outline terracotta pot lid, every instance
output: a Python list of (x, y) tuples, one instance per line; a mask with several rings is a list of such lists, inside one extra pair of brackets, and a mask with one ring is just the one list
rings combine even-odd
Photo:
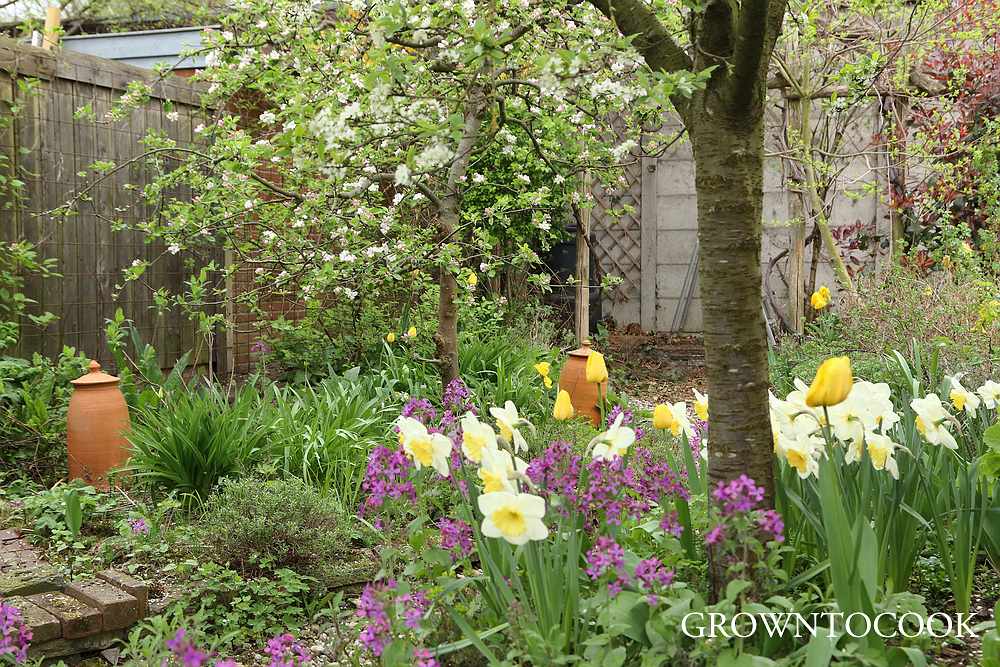
[(111, 384), (119, 382), (119, 378), (100, 371), (102, 366), (95, 360), (91, 360), (88, 373), (75, 380), (72, 380), (71, 383), (76, 386), (87, 386)]
[(592, 351), (591, 346), (590, 340), (585, 340), (580, 348), (569, 352), (568, 355), (572, 356), (585, 357), (589, 357)]

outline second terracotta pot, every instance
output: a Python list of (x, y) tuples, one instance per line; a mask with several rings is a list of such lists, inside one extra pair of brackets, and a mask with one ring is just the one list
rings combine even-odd
[(601, 422), (599, 403), (601, 396), (607, 397), (608, 385), (607, 380), (599, 384), (588, 382), (586, 378), (586, 367), (587, 359), (593, 351), (589, 339), (579, 348), (568, 353), (568, 358), (560, 374), (559, 381), (559, 388), (568, 392), (576, 414), (588, 417), (596, 428), (601, 428)]

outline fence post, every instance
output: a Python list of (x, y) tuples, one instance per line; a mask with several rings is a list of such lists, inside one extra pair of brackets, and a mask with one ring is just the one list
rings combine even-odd
[(658, 252), (657, 247), (658, 214), (657, 199), (657, 157), (642, 157), (641, 162), (640, 248), (640, 326), (646, 332), (657, 330), (656, 314), (657, 304), (657, 272), (656, 268)]
[(581, 345), (589, 339), (590, 273), (590, 249), (591, 191), (592, 185), (590, 172), (584, 172), (582, 190), (584, 197), (577, 228), (576, 251), (575, 325), (577, 341)]

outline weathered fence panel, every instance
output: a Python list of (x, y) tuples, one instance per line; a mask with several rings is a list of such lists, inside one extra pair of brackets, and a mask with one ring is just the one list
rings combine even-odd
[[(56, 54), (0, 38), (0, 113), (14, 115), (9, 131), (0, 131), (0, 152), (8, 156), (11, 174), (25, 183), (20, 196), (0, 203), (0, 240), (25, 239), (37, 245), (42, 256), (56, 258), (62, 279), (27, 278), (25, 293), (38, 303), (31, 306), (32, 313), (52, 312), (59, 319), (44, 329), (23, 322), (17, 355), (57, 355), (64, 345), (75, 347), (106, 365), (111, 365), (104, 333), (105, 322), (119, 307), (136, 324), (144, 340), (156, 346), (161, 366), (169, 366), (187, 350), (195, 350), (196, 362), (221, 368), (225, 355), (209, 348), (192, 323), (177, 311), (158, 312), (153, 306), (152, 292), (161, 287), (176, 293), (190, 276), (182, 255), (169, 255), (160, 243), (148, 243), (139, 231), (115, 231), (115, 221), (129, 227), (158, 211), (138, 202), (138, 193), (153, 175), (144, 162), (141, 140), (152, 127), (186, 146), (196, 143), (195, 125), (204, 121), (198, 85), (179, 77), (160, 78), (155, 72), (83, 54), (66, 52)], [(153, 93), (147, 104), (118, 121), (108, 114), (133, 80), (151, 84)], [(136, 259), (149, 261), (160, 258), (144, 278), (145, 285), (123, 284), (122, 271)], [(64, 220), (49, 213), (89, 187), (88, 200), (81, 203), (76, 214)], [(101, 180), (89, 166), (99, 160), (127, 166)], [(197, 267), (211, 258), (189, 257)]]

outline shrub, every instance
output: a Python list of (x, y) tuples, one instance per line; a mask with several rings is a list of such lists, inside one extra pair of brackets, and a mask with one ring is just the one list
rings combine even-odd
[(199, 504), (209, 495), (220, 479), (241, 472), (258, 459), (271, 432), (270, 416), (260, 411), (260, 404), (251, 386), (240, 390), (231, 403), (223, 391), (212, 384), (197, 391), (174, 391), (161, 406), (151, 407), (140, 412), (128, 437), (132, 447), (131, 458), (127, 468), (139, 480), (160, 491), (177, 493), (189, 507)]
[(296, 479), (263, 481), (252, 477), (238, 480), (226, 480), (204, 506), (205, 512), (200, 522), (206, 542), (215, 558), (245, 575), (254, 575), (286, 568), (322, 582), (331, 582), (331, 567), (350, 554), (353, 535), (349, 516), (337, 502)]

